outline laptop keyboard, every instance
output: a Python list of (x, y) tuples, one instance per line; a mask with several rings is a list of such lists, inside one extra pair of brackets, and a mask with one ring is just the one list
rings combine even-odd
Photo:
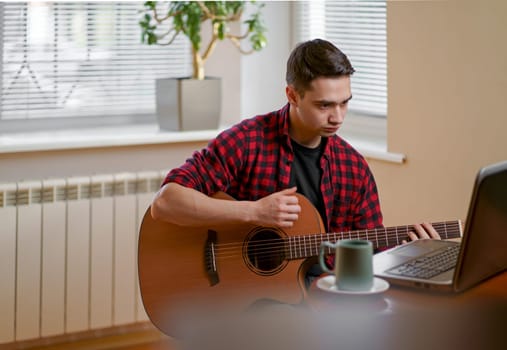
[(460, 248), (460, 245), (452, 245), (429, 255), (428, 255), (411, 260), (401, 265), (399, 265), (387, 271), (389, 273), (409, 277), (428, 279), (455, 267)]

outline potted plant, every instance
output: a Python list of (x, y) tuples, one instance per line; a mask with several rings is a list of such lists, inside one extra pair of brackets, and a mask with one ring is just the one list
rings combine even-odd
[[(173, 1), (169, 2), (166, 9), (162, 11), (160, 5), (155, 1), (144, 2), (144, 15), (139, 23), (142, 31), (142, 42), (151, 45), (170, 45), (180, 33), (184, 35), (191, 41), (193, 64), (193, 77), (180, 77), (161, 79), (157, 79), (156, 85), (157, 95), (157, 113), (161, 129), (178, 130), (213, 129), (218, 128), (221, 106), (221, 82), (219, 78), (206, 77), (204, 67), (206, 61), (214, 51), (219, 40), (229, 40), (243, 54), (248, 54), (262, 49), (266, 45), (265, 28), (262, 23), (261, 12), (263, 5), (253, 2), (249, 2), (258, 8), (249, 18), (243, 21), (246, 25), (245, 33), (235, 34), (231, 32), (231, 23), (241, 23), (244, 11), (248, 3), (243, 1)], [(211, 27), (211, 36), (208, 42), (203, 46), (201, 34), (201, 26), (207, 22)], [(240, 44), (246, 40), (250, 41), (249, 49), (244, 49)]]

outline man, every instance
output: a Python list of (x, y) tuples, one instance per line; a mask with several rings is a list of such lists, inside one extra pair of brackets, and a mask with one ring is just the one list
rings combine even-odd
[[(286, 93), (288, 104), (279, 110), (242, 121), (221, 133), (202, 152), (197, 152), (180, 167), (169, 172), (161, 189), (155, 197), (152, 207), (152, 217), (180, 225), (197, 226), (230, 223), (251, 223), (263, 226), (291, 227), (301, 214), (301, 208), (294, 193), (298, 192), (308, 197), (319, 212), (329, 233), (361, 229), (370, 229), (382, 226), (382, 217), (375, 180), (364, 158), (346, 142), (336, 134), (344, 121), (351, 96), (350, 76), (355, 72), (347, 57), (331, 43), (324, 40), (316, 39), (297, 45), (288, 59), (286, 77)], [(408, 239), (429, 238), (439, 238), (438, 234), (429, 224), (415, 225), (416, 231), (410, 233)], [(238, 201), (232, 201), (217, 199), (210, 196), (219, 191), (226, 192)]]

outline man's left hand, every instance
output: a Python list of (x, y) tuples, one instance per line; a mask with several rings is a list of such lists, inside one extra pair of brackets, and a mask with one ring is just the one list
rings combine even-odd
[[(408, 232), (408, 235), (411, 241), (421, 239), (441, 239), (440, 235), (439, 234), (433, 227), (430, 223), (424, 223), (420, 224), (415, 224), (414, 226), (415, 232), (413, 231)], [(403, 239), (402, 243), (407, 243), (407, 241)]]

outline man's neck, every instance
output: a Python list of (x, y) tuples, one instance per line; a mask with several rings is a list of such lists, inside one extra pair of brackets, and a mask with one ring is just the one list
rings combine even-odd
[(322, 141), (322, 137), (318, 134), (317, 136), (313, 134), (305, 133), (304, 127), (300, 124), (298, 119), (294, 115), (295, 112), (291, 105), (289, 112), (289, 134), (291, 139), (301, 145), (308, 148), (316, 148), (320, 145)]

